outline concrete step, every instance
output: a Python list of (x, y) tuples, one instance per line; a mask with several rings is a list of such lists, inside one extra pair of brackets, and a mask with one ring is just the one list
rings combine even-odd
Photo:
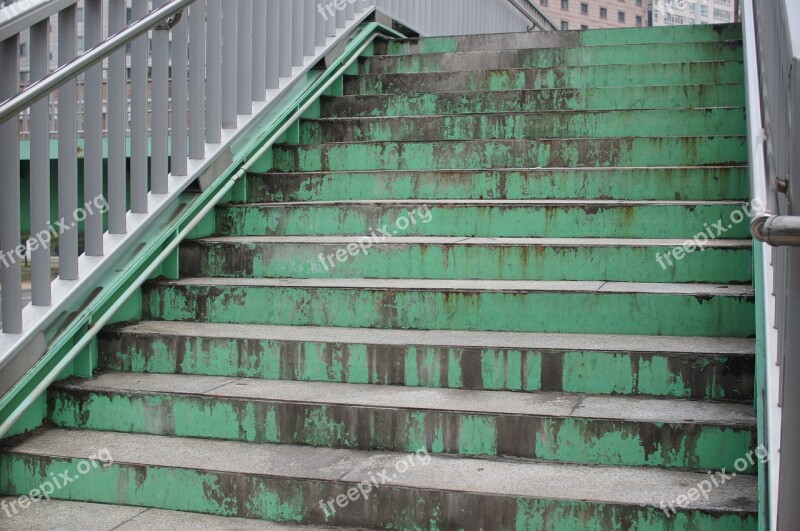
[(625, 87), (552, 89), (540, 90), (516, 90), (473, 92), (427, 93), (325, 97), (321, 106), (322, 117), (375, 117), (508, 112), (662, 109), (680, 109), (726, 107), (742, 106), (745, 100), (744, 85), (737, 83), (722, 84)]
[[(671, 256), (673, 249), (685, 245), (685, 240), (609, 239), (595, 238), (553, 239), (433, 237), (389, 237), (368, 235), (344, 237), (222, 237), (185, 241), (180, 248), (180, 277), (207, 276), (233, 278), (397, 278), (516, 280), (594, 280), (650, 282), (752, 283), (752, 240), (717, 240), (709, 243), (704, 252), (690, 253), (671, 268), (663, 257), (664, 268), (658, 264), (658, 256)], [(630, 264), (642, 264), (632, 269)]]
[(281, 531), (316, 531), (335, 529), (328, 526), (309, 526), (283, 523), (281, 524), (259, 520), (211, 515), (124, 505), (114, 505), (103, 503), (89, 503), (50, 499), (40, 499), (26, 502), (27, 508), (22, 508), (17, 497), (0, 497), (0, 504), (4, 509), (0, 514), (0, 529), (15, 529), (29, 531), (74, 530), (91, 531), (138, 531), (144, 529), (151, 531), (170, 531), (183, 530), (208, 531), (231, 530), (243, 531), (256, 530)]
[(392, 199), (396, 200), (471, 199), (505, 199), (509, 200), (554, 199), (679, 200), (726, 200), (747, 201), (749, 197), (749, 183), (746, 166), (711, 166), (707, 167), (553, 168), (470, 170), (433, 170), (282, 173), (252, 174), (247, 175), (247, 201), (252, 202), (282, 202)]
[(699, 336), (708, 337), (752, 337), (755, 331), (753, 291), (751, 287), (702, 284), (657, 284), (594, 282), (404, 280), (392, 279), (242, 279), (193, 278), (149, 283), (143, 289), (143, 318), (155, 320), (248, 324), (430, 330), (483, 330), (525, 332)]
[[(602, 397), (546, 392), (523, 393), (316, 382), (275, 381), (207, 376), (146, 374), (110, 372), (87, 379), (74, 378), (54, 384), (48, 392), (49, 422), (56, 427), (221, 439), (248, 442), (294, 444), (350, 449), (410, 452), (423, 448), (428, 452), (461, 455), (507, 456), (602, 465), (703, 469), (734, 469), (734, 462), (757, 446), (755, 415), (753, 405), (632, 397)], [(739, 473), (754, 474), (754, 467), (750, 464)], [(575, 439), (587, 442), (576, 449)]]
[(699, 166), (716, 166), (741, 165), (748, 161), (747, 136), (693, 137), (574, 138), (529, 140), (483, 140), (469, 141), (333, 143), (305, 145), (279, 145), (272, 148), (273, 169), (277, 171), (299, 172), (381, 170), (428, 170), (522, 168), (628, 167)]
[(105, 448), (115, 461), (109, 466), (92, 468), (85, 478), (65, 484), (54, 496), (78, 501), (90, 499), (110, 503), (122, 503), (240, 517), (319, 524), (390, 528), (484, 529), (505, 528), (571, 528), (578, 517), (583, 527), (610, 529), (621, 521), (657, 529), (673, 529), (677, 521), (683, 528), (732, 531), (757, 528), (757, 478), (740, 474), (708, 489), (708, 498), (687, 494), (701, 482), (710, 480), (706, 473), (657, 469), (608, 467), (498, 459), (493, 460), (419, 454), (407, 454), (193, 439), (111, 432), (46, 429), (8, 446), (0, 458), (0, 490), (21, 495), (64, 472), (75, 474), (76, 466), (99, 448)]
[(301, 121), (300, 144), (339, 142), (464, 140), (497, 139), (586, 138), (683, 136), (688, 130), (697, 136), (746, 136), (746, 113), (743, 107), (728, 108), (651, 110), (527, 112), (395, 117), (328, 118)]
[(611, 29), (600, 29), (589, 31), (534, 32), (417, 38), (385, 41), (377, 41), (375, 49), (376, 53), (382, 55), (404, 55), (437, 53), (546, 48), (574, 48), (622, 44), (623, 45), (714, 42), (730, 40), (740, 40), (742, 36), (741, 25), (737, 24), (711, 25)]
[(494, 238), (656, 238), (683, 239), (692, 238), (700, 233), (711, 234), (714, 239), (746, 239), (749, 235), (749, 225), (742, 204), (734, 202), (685, 201), (541, 200), (438, 200), (429, 202), (389, 200), (369, 201), (233, 204), (216, 208), (216, 235), (223, 236), (373, 235), (388, 238), (399, 236), (448, 236)]
[(98, 361), (102, 370), (164, 374), (181, 374), (384, 385), (504, 391), (542, 391), (706, 399), (753, 400), (754, 343), (753, 339), (493, 332), (396, 330), (147, 321), (105, 331), (99, 336)]
[(344, 91), (346, 95), (402, 94), (413, 93), (447, 93), (471, 91), (494, 91), (584, 88), (637, 87), (676, 85), (701, 85), (727, 83), (744, 83), (744, 66), (742, 61), (718, 61), (626, 65), (560, 66), (549, 68), (515, 68), (428, 73), (354, 75), (345, 78)]
[(376, 55), (362, 60), (359, 71), (363, 74), (442, 72), (512, 68), (547, 68), (565, 65), (578, 66), (620, 64), (625, 65), (665, 63), (683, 63), (693, 61), (737, 61), (743, 59), (742, 42), (737, 40), (699, 43), (666, 43), (655, 46), (651, 44), (635, 45), (616, 45), (573, 48), (526, 49), (456, 53), (450, 52), (400, 56), (386, 56)]

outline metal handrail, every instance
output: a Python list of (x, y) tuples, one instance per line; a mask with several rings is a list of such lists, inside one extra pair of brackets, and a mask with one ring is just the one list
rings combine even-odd
[(101, 44), (87, 51), (79, 57), (56, 70), (51, 74), (39, 81), (32, 83), (16, 96), (0, 104), (0, 124), (20, 113), (39, 100), (104, 60), (136, 39), (182, 11), (196, 0), (176, 0), (153, 11), (145, 17), (133, 23), (121, 31), (111, 36)]
[(554, 23), (542, 12), (528, 0), (508, 0), (510, 4), (511, 4), (533, 24), (529, 29), (529, 31), (537, 28), (543, 31), (551, 31), (557, 29)]

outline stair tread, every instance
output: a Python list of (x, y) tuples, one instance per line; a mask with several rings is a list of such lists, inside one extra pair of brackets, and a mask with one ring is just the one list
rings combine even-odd
[(659, 206), (742, 205), (743, 201), (717, 200), (687, 200), (607, 200), (585, 199), (445, 199), (360, 199), (354, 200), (283, 202), (235, 203), (226, 206), (245, 207), (250, 207), (254, 206), (276, 208), (291, 206), (353, 205), (450, 205), (483, 206), (586, 206), (610, 207), (617, 206)]
[[(371, 475), (389, 469), (409, 454), (287, 445), (264, 444), (98, 431), (79, 431), (45, 428), (24, 439), (7, 444), (7, 452), (35, 457), (84, 459), (101, 448), (106, 448), (117, 464), (193, 469), (284, 478), (297, 478), (335, 482), (352, 482), (369, 481)], [(687, 489), (708, 477), (706, 473), (650, 468), (622, 467), (539, 462), (514, 459), (479, 459), (433, 455), (427, 464), (411, 467), (391, 480), (393, 487), (505, 496), (588, 501), (658, 507), (660, 503), (685, 496)], [(711, 491), (708, 500), (689, 501), (683, 510), (703, 510), (753, 513), (758, 505), (757, 477), (737, 476)]]
[(476, 111), (452, 113), (417, 114), (411, 115), (352, 116), (328, 116), (316, 118), (304, 118), (303, 121), (328, 123), (345, 122), (383, 121), (387, 120), (396, 121), (400, 120), (423, 121), (433, 118), (439, 119), (451, 117), (480, 116), (527, 117), (558, 115), (562, 116), (569, 115), (599, 115), (641, 113), (666, 113), (678, 115), (692, 113), (696, 110), (698, 114), (714, 110), (745, 110), (744, 106), (715, 106), (661, 109), (657, 108), (637, 109), (544, 109), (533, 111)]
[(756, 418), (752, 405), (746, 404), (681, 399), (630, 397), (626, 396), (592, 396), (568, 393), (491, 391), (343, 383), (295, 381), (189, 375), (108, 372), (96, 375), (93, 379), (73, 379), (56, 384), (55, 388), (88, 392), (138, 393), (202, 395), (218, 400), (233, 399), (288, 402), (323, 405), (334, 404), (347, 406), (485, 414), (536, 416), (696, 425), (706, 425), (753, 428)]
[(688, 166), (684, 165), (670, 166), (605, 166), (583, 167), (507, 167), (487, 169), (419, 169), (349, 170), (313, 171), (304, 172), (300, 171), (279, 171), (251, 172), (250, 175), (269, 176), (320, 175), (353, 174), (360, 174), (373, 175), (377, 173), (388, 174), (470, 174), (527, 172), (534, 173), (555, 173), (567, 171), (574, 172), (624, 172), (647, 171), (695, 170), (712, 169), (747, 169), (748, 165), (738, 164), (727, 164), (725, 165), (704, 165)]
[[(520, 144), (549, 143), (575, 141), (587, 141), (591, 142), (614, 141), (650, 140), (679, 139), (683, 140), (692, 139), (727, 138), (746, 138), (745, 134), (740, 135), (725, 134), (721, 135), (693, 135), (671, 136), (622, 136), (600, 137), (566, 137), (544, 138), (508, 139), (479, 139), (465, 140), (461, 139), (453, 140), (444, 139), (428, 140), (402, 140), (398, 141), (384, 140), (372, 141), (374, 140), (334, 142), (323, 142), (311, 144), (276, 144), (277, 147), (285, 148), (307, 148), (322, 149), (332, 147), (338, 147), (350, 145), (403, 145), (414, 144), (425, 145), (429, 144), (438, 145), (449, 144), (453, 145), (460, 144), (489, 144), (493, 143), (502, 144), (516, 143)], [(716, 166), (706, 164), (702, 166)], [(742, 164), (732, 164), (737, 166)]]
[(337, 327), (254, 325), (161, 321), (144, 321), (139, 323), (108, 330), (109, 333), (212, 338), (290, 341), (307, 342), (363, 343), (378, 345), (403, 345), (506, 348), (555, 350), (626, 351), (661, 353), (751, 355), (755, 354), (755, 341), (751, 339), (706, 337), (692, 337), (549, 333), (501, 332), (488, 331), (372, 329)]
[[(417, 236), (411, 237), (397, 236), (387, 240), (371, 242), (373, 246), (393, 245), (480, 245), (503, 246), (544, 246), (589, 247), (618, 246), (637, 247), (665, 246), (669, 247), (682, 246), (686, 243), (686, 239), (650, 239), (618, 238), (500, 238)], [(195, 239), (190, 241), (202, 243), (247, 244), (336, 244), (359, 243), (364, 236), (218, 236)], [(716, 239), (708, 242), (705, 247), (733, 248), (752, 249), (752, 239)]]
[[(169, 531), (191, 529), (195, 531), (217, 531), (221, 529), (252, 530), (302, 530), (313, 531), (333, 528), (322, 526), (312, 526), (277, 523), (259, 520), (176, 511), (134, 506), (68, 501), (51, 499), (47, 500), (39, 499), (24, 510), (12, 515), (13, 528), (31, 531), (48, 531), (54, 529), (81, 529), (97, 531), (134, 531), (145, 529), (152, 531)], [(8, 516), (0, 511), (0, 528), (6, 529), (3, 523)], [(10, 503), (16, 501), (17, 497), (0, 498), (0, 502)]]
[(607, 293), (662, 294), (697, 296), (720, 296), (749, 297), (755, 295), (752, 286), (706, 284), (614, 282), (596, 281), (529, 281), (507, 280), (386, 279), (340, 279), (334, 278), (306, 279), (197, 277), (172, 280), (158, 280), (155, 284), (175, 286), (221, 286), (244, 287), (282, 287), (338, 289), (405, 290), (424, 290), (474, 292), (486, 291), (501, 292), (550, 292), (554, 291), (578, 293)]

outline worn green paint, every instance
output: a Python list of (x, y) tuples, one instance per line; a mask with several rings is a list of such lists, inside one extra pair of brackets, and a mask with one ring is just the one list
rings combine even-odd
[(688, 200), (746, 200), (749, 193), (749, 183), (745, 167), (713, 167), (709, 168), (614, 168), (442, 171), (395, 172), (383, 171), (276, 174), (255, 174), (248, 176), (248, 201), (253, 202), (287, 202), (388, 199), (563, 199)]
[(156, 284), (146, 290), (146, 317), (167, 320), (223, 323), (338, 326), (373, 328), (484, 330), (540, 332), (749, 337), (754, 333), (752, 296), (712, 296), (696, 297), (687, 295), (596, 292), (519, 291), (515, 292), (475, 291), (351, 289), (281, 287), (184, 285)]
[[(550, 460), (622, 466), (651, 466), (734, 470), (734, 461), (755, 446), (755, 426), (724, 427), (707, 424), (669, 424), (573, 417), (470, 413), (468, 403), (463, 411), (441, 411), (432, 405), (424, 410), (279, 401), (175, 393), (108, 391), (75, 391), (57, 386), (49, 395), (50, 422), (59, 427), (186, 437), (200, 437), (263, 443), (278, 443), (359, 449), (411, 452), (423, 447), (434, 452), (431, 442), (440, 431), (445, 434), (440, 451), (462, 455), (506, 455)], [(515, 429), (506, 428), (512, 422)]]
[(236, 339), (150, 335), (110, 332), (101, 336), (100, 369), (146, 373), (228, 376), (235, 377), (389, 385), (519, 391), (529, 392), (543, 390), (595, 394), (625, 394), (697, 398), (751, 399), (753, 395), (752, 374), (752, 355), (734, 355), (675, 353), (540, 350), (532, 349), (434, 347), (413, 345), (391, 346), (361, 343), (288, 342), (272, 340)]
[(442, 93), (423, 93), (326, 98), (321, 110), (322, 117), (351, 117), (418, 116), (475, 113), (597, 110), (680, 109), (724, 107), (740, 107), (745, 100), (744, 85), (739, 83), (722, 84), (625, 87), (555, 89), (549, 90)]
[(695, 136), (734, 136), (746, 134), (746, 114), (744, 108), (721, 109), (606, 111), (473, 114), (449, 116), (386, 117), (307, 120), (301, 123), (300, 143), (305, 144), (336, 142), (449, 140), (573, 138), (641, 137), (680, 136), (691, 130)]
[[(471, 204), (338, 204), (246, 205), (224, 207), (217, 211), (217, 230), (219, 235), (242, 236), (277, 235), (368, 235), (380, 228), (395, 236), (550, 237), (689, 238), (708, 230), (717, 238), (747, 238), (749, 230), (746, 219), (735, 225), (732, 218), (739, 219), (742, 207), (735, 203), (721, 203), (662, 205), (646, 203), (593, 205), (559, 204), (554, 205), (520, 204), (493, 205)], [(723, 222), (723, 233), (718, 235), (712, 224)], [(418, 222), (409, 223), (412, 212)]]
[[(589, 31), (560, 32), (573, 47), (620, 45), (682, 43), (716, 42), (722, 40), (734, 40), (742, 38), (741, 25), (736, 25), (703, 25), (696, 27), (687, 26), (667, 27), (630, 28), (612, 29), (596, 29)], [(461, 50), (460, 45), (479, 39), (492, 39), (492, 35), (485, 36), (454, 37), (450, 36), (389, 41), (385, 46), (385, 52), (391, 55), (405, 55), (411, 53), (422, 54), (456, 52)], [(535, 33), (529, 35), (528, 40), (531, 46), (536, 46), (540, 36)], [(548, 41), (542, 38), (543, 43)]]
[(667, 43), (655, 46), (649, 44), (637, 45), (615, 45), (578, 48), (560, 48), (509, 50), (463, 54), (429, 54), (383, 57), (375, 57), (361, 64), (361, 73), (409, 73), (434, 72), (488, 68), (545, 68), (566, 65), (579, 66), (617, 64), (627, 65), (661, 63), (665, 64), (709, 60), (740, 60), (744, 57), (740, 40), (705, 43)]
[[(85, 478), (69, 483), (54, 493), (53, 498), (193, 511), (200, 513), (261, 519), (334, 525), (351, 525), (353, 515), (346, 511), (338, 511), (326, 519), (318, 501), (333, 499), (356, 485), (352, 482), (293, 479), (247, 474), (115, 463), (108, 466), (93, 468)], [(650, 531), (678, 531), (686, 529), (701, 529), (711, 531), (742, 531), (756, 528), (756, 514), (747, 512), (727, 513), (679, 510), (676, 516), (668, 519), (659, 508), (623, 506), (587, 501), (540, 499), (424, 490), (386, 485), (373, 491), (368, 499), (361, 502), (364, 525), (372, 527), (443, 530), (456, 518), (488, 527), (500, 520), (513, 522), (517, 530), (534, 529), (570, 530), (587, 528), (604, 529), (619, 526), (621, 522), (636, 522), (637, 528)], [(43, 482), (64, 472), (75, 473), (79, 460), (59, 458), (32, 458), (27, 455), (0, 455), (0, 488), (3, 492), (21, 495), (39, 487)], [(180, 485), (180, 488), (164, 489), (167, 484)]]
[[(665, 255), (673, 250), (673, 246), (658, 245), (628, 246), (609, 244), (603, 246), (535, 244), (531, 243), (463, 245), (427, 243), (423, 244), (390, 243), (368, 247), (356, 257), (340, 262), (335, 257), (338, 250), (347, 244), (242, 243), (214, 241), (184, 243), (181, 250), (184, 276), (205, 276), (235, 278), (410, 278), (530, 280), (596, 280), (646, 282), (706, 282), (722, 284), (751, 282), (751, 246), (743, 245), (737, 249), (708, 248), (702, 253), (689, 254), (673, 267), (661, 267), (656, 260), (657, 255)], [(641, 264), (636, 269), (629, 268), (632, 263)]]
[(401, 92), (452, 92), (475, 91), (530, 90), (565, 88), (637, 87), (659, 85), (683, 85), (721, 83), (742, 83), (744, 79), (743, 61), (705, 61), (700, 62), (658, 64), (571, 66), (548, 68), (473, 70), (443, 73), (391, 74), (360, 75), (345, 80), (344, 93), (360, 95), (385, 94)]
[(742, 136), (725, 137), (680, 137), (646, 138), (501, 140), (413, 142), (374, 142), (273, 147), (276, 171), (319, 171), (390, 170), (473, 169), (555, 167), (566, 168), (583, 167), (676, 166), (742, 164), (747, 161), (746, 137)]

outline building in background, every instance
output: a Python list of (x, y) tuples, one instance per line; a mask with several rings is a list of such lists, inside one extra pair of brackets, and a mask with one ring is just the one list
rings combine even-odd
[(576, 30), (585, 29), (608, 28), (639, 27), (648, 25), (648, 11), (650, 0), (531, 0), (558, 26), (564, 30)]
[(651, 25), (656, 26), (731, 23), (739, 21), (737, 0), (650, 0), (650, 13)]

